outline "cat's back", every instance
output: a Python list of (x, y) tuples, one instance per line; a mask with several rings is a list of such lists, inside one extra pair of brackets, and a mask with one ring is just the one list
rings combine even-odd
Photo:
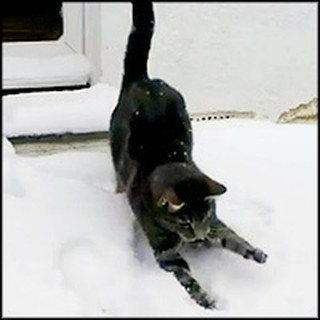
[(174, 128), (176, 135), (180, 130), (185, 132), (185, 128), (190, 126), (189, 119), (185, 106), (184, 100), (181, 94), (175, 89), (162, 80), (158, 79), (144, 79), (133, 83), (123, 91), (119, 99), (118, 104), (113, 113), (111, 124), (111, 130), (117, 130), (120, 126), (128, 134), (141, 134), (152, 139), (154, 143), (158, 142), (157, 136), (165, 137), (166, 133), (172, 135)]
[(167, 113), (180, 111), (181, 112), (185, 112), (185, 104), (182, 95), (175, 89), (162, 80), (158, 79), (145, 79), (133, 83), (127, 88), (124, 94), (120, 97), (118, 107), (125, 110), (129, 119), (132, 116), (139, 115), (150, 121), (156, 120), (157, 117), (162, 116), (166, 116)]
[(127, 88), (118, 104), (113, 121), (117, 123), (122, 129), (118, 131), (118, 141), (128, 152), (131, 158), (148, 167), (152, 167), (170, 161), (185, 161), (190, 154), (192, 141), (190, 121), (185, 107), (185, 103), (181, 94), (175, 89), (160, 79), (144, 79), (134, 83)]
[[(172, 144), (173, 140), (181, 138), (185, 140), (184, 136), (190, 126), (189, 119), (185, 106), (184, 100), (181, 94), (175, 89), (162, 80), (155, 79), (139, 82), (133, 85), (129, 94), (133, 103), (131, 111), (130, 128), (131, 134), (140, 136), (141, 140), (145, 141), (150, 149), (160, 149), (161, 145)], [(147, 143), (149, 140), (150, 144)]]

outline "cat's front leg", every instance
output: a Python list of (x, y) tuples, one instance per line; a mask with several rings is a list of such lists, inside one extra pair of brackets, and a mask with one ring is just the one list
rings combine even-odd
[(215, 242), (220, 242), (221, 246), (241, 255), (247, 259), (251, 259), (259, 263), (265, 263), (267, 259), (267, 254), (260, 249), (253, 247), (250, 243), (240, 236), (235, 232), (218, 219), (214, 219), (211, 225), (210, 231), (207, 237), (210, 241)]
[(210, 297), (193, 277), (187, 262), (182, 258), (180, 254), (176, 252), (172, 249), (170, 249), (163, 252), (159, 252), (155, 254), (157, 260), (161, 268), (165, 270), (173, 273), (176, 278), (185, 289), (193, 300), (194, 300), (201, 306), (208, 309), (212, 309), (216, 307), (215, 300)]

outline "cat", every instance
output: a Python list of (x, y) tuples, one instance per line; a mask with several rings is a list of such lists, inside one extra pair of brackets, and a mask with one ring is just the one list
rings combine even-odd
[(160, 267), (174, 275), (195, 302), (205, 308), (216, 308), (216, 300), (209, 296), (193, 276), (187, 262), (180, 253), (181, 246), (186, 243), (202, 243), (207, 245), (219, 243), (223, 247), (241, 255), (247, 259), (252, 259), (259, 263), (265, 263), (268, 254), (253, 246), (224, 224), (216, 215), (216, 197), (225, 193), (227, 189), (224, 185), (212, 179), (200, 170), (192, 159), (192, 150), (193, 142), (191, 125), (183, 97), (178, 91), (162, 80), (149, 78), (147, 68), (155, 21), (152, 1), (131, 1), (133, 25), (128, 40), (124, 62), (124, 72), (118, 102), (112, 114), (110, 124), (110, 138), (112, 158), (117, 182), (117, 192), (125, 192), (131, 208), (149, 243), (153, 250), (154, 256)]

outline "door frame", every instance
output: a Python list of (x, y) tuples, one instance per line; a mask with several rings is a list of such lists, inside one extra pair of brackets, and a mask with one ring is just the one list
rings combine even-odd
[(62, 6), (63, 22), (63, 32), (60, 39), (68, 45), (74, 52), (85, 55), (89, 61), (92, 67), (92, 82), (93, 84), (99, 81), (102, 73), (101, 64), (101, 3), (80, 2), (63, 2)]

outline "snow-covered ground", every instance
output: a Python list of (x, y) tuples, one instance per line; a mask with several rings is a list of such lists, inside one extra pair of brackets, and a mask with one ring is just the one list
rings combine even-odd
[(219, 310), (205, 310), (194, 303), (173, 276), (159, 268), (143, 235), (134, 231), (133, 217), (124, 196), (114, 193), (115, 181), (109, 152), (65, 152), (48, 156), (28, 157), (17, 155), (13, 147), (4, 136), (3, 141), (4, 202), (3, 209), (3, 316), (199, 316), (210, 317), (251, 316), (317, 316), (317, 129), (315, 125), (281, 125), (257, 120), (228, 120), (194, 123), (194, 159), (205, 172), (228, 187), (228, 192), (221, 197), (217, 205), (219, 217), (254, 244), (265, 250), (269, 256), (267, 263), (260, 265), (224, 250), (206, 250), (184, 252), (195, 275), (212, 296), (218, 297)]

